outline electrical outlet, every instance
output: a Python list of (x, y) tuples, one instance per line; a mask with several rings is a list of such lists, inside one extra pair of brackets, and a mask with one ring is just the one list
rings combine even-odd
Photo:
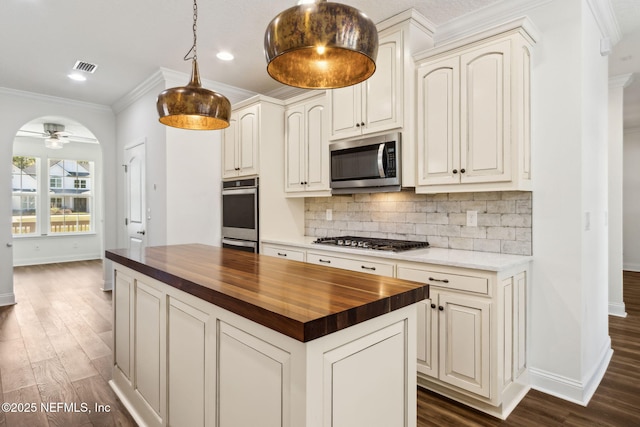
[(332, 209), (326, 209), (326, 220), (328, 221), (332, 221)]
[(477, 211), (467, 211), (467, 221), (466, 225), (470, 227), (477, 227)]

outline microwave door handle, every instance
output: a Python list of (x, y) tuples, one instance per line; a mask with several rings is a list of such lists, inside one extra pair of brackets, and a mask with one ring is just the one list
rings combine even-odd
[(378, 170), (380, 178), (384, 178), (386, 176), (383, 162), (383, 158), (385, 147), (385, 143), (381, 143), (379, 146), (378, 151), (377, 161), (378, 165)]

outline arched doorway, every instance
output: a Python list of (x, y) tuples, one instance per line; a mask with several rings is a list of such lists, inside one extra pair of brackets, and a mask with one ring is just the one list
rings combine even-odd
[(12, 179), (12, 215), (13, 265), (31, 265), (102, 258), (103, 249), (103, 163), (101, 146), (92, 132), (81, 124), (69, 118), (57, 116), (43, 116), (25, 123), (17, 132), (13, 144)]

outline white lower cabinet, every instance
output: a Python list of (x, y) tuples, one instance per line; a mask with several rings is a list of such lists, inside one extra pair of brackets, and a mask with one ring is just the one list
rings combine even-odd
[(406, 263), (397, 265), (397, 277), (430, 284), (429, 299), (419, 304), (418, 315), (417, 368), (419, 385), (503, 419), (507, 417), (530, 388), (526, 366), (526, 267), (504, 272), (497, 272)]
[(349, 270), (390, 277), (395, 277), (395, 265), (391, 263), (387, 263), (378, 261), (374, 261), (356, 257), (349, 257), (329, 255), (323, 252), (308, 252), (306, 257), (308, 263), (329, 266)]
[(416, 426), (416, 375), (414, 359), (416, 327), (416, 306), (408, 306), (305, 343), (279, 333), (121, 265), (116, 263), (114, 297), (114, 365), (111, 386), (139, 425), (152, 426), (213, 426), (310, 427), (333, 426), (363, 427)]
[(348, 255), (341, 252), (319, 251), (299, 247), (268, 243), (263, 245), (263, 253), (281, 257), (292, 253), (309, 263), (400, 278), (429, 284), (429, 298), (417, 304), (417, 369), (418, 385), (500, 418), (505, 419), (530, 389), (526, 353), (526, 306), (528, 263), (497, 272), (424, 263), (399, 261), (381, 257)]

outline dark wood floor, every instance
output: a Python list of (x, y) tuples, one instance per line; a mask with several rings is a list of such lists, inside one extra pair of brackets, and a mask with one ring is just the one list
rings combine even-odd
[[(0, 308), (0, 401), (12, 403), (35, 403), (38, 411), (31, 413), (0, 413), (0, 427), (29, 426), (135, 426), (134, 422), (106, 383), (111, 375), (111, 294), (100, 291), (102, 280), (101, 261), (89, 261), (14, 268), (14, 281), (18, 305)], [(607, 373), (587, 408), (532, 390), (504, 422), (423, 390), (418, 389), (418, 426), (585, 426), (640, 427), (640, 273), (624, 273), (624, 289), (627, 318), (610, 317), (610, 332), (614, 354)], [(40, 410), (40, 403), (76, 403), (77, 413), (60, 408), (58, 412)], [(95, 404), (109, 406), (110, 412), (95, 412)], [(84, 402), (92, 412), (82, 412)]]

